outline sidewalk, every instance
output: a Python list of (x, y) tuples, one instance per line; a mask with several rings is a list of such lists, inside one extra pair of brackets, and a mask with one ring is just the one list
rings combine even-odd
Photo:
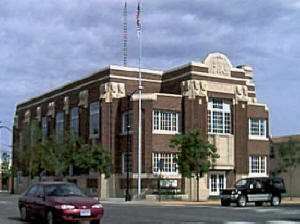
[[(102, 200), (101, 203), (106, 204), (129, 204), (152, 205), (168, 205), (172, 206), (172, 205), (176, 206), (200, 205), (204, 205), (202, 206), (208, 205), (206, 206), (213, 205), (220, 205), (220, 200), (210, 200), (197, 202), (185, 201), (160, 201), (162, 202), (156, 201), (138, 200), (134, 200), (126, 202), (125, 202), (124, 198), (110, 198), (108, 199)], [(300, 204), (300, 199), (299, 197), (297, 198), (293, 198), (291, 201), (290, 198), (283, 198), (281, 204)]]

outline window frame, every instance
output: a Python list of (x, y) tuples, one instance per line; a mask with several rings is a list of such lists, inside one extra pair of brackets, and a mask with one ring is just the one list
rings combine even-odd
[[(249, 155), (248, 161), (249, 165), (248, 168), (249, 176), (267, 176), (267, 156), (265, 155)], [(258, 159), (256, 163), (257, 163), (257, 167), (255, 171), (253, 171), (253, 159), (256, 158)]]
[[(152, 173), (155, 175), (161, 174), (166, 175), (176, 175), (179, 173), (177, 164), (174, 160), (176, 157), (177, 159), (177, 153), (171, 152), (153, 152), (152, 155)], [(166, 163), (169, 167), (168, 169), (172, 171), (160, 171), (159, 167), (157, 166), (159, 165), (158, 162), (162, 157), (165, 159), (163, 160), (168, 160), (168, 164), (167, 162), (164, 162), (164, 168), (162, 169), (166, 169)], [(166, 155), (170, 155), (170, 158), (167, 158)], [(175, 168), (173, 167), (175, 164)], [(163, 154), (164, 156), (162, 156)], [(174, 170), (176, 171), (173, 171)]]
[(43, 144), (47, 139), (48, 137), (48, 118), (47, 116), (43, 116), (41, 119), (41, 128), (42, 134), (41, 138), (42, 136), (41, 140)]
[[(79, 137), (79, 132), (80, 128), (79, 127), (80, 116), (79, 109), (78, 107), (73, 107), (72, 109), (71, 107), (70, 114), (70, 132), (71, 136), (75, 138), (76, 139), (80, 138)], [(77, 116), (73, 116), (73, 111), (77, 111)], [(76, 126), (74, 129), (73, 125), (74, 121), (78, 121), (76, 122)]]
[[(89, 104), (89, 137), (90, 139), (94, 139), (99, 138), (100, 134), (100, 105), (99, 101), (96, 101)], [(95, 127), (91, 125), (92, 123), (92, 119), (95, 115), (99, 115), (97, 117), (97, 123), (98, 133), (94, 134), (93, 132), (92, 134), (92, 127)], [(99, 110), (94, 110), (93, 112), (92, 108), (92, 105), (97, 105), (98, 109)], [(95, 130), (94, 128), (93, 130)]]
[[(179, 133), (179, 114), (178, 112), (169, 110), (153, 109), (152, 114), (152, 132), (155, 134), (175, 134)], [(166, 130), (169, 129), (171, 130)], [(175, 123), (174, 121), (175, 119)]]
[[(122, 133), (123, 135), (132, 134), (133, 132), (133, 112), (134, 111), (130, 110), (125, 112), (122, 114)], [(130, 118), (129, 121), (129, 125), (130, 127), (128, 133), (127, 132), (127, 119)]]
[[(224, 171), (210, 171), (209, 174), (209, 193), (210, 195), (214, 195), (215, 196), (220, 195), (220, 190), (223, 190), (219, 187), (220, 185), (220, 179), (219, 179), (222, 174), (223, 176), (223, 189), (226, 189), (226, 172)], [(217, 179), (216, 186), (217, 186), (216, 191), (212, 191), (211, 185), (212, 183), (211, 175), (212, 177), (212, 175), (216, 175), (217, 177), (216, 181)]]
[[(63, 143), (64, 139), (64, 112), (58, 112), (56, 113), (55, 122), (55, 130), (57, 139), (57, 143)], [(61, 130), (59, 129), (61, 126)], [(61, 117), (58, 116), (61, 115)], [(62, 119), (57, 119), (60, 118)]]
[(208, 111), (207, 119), (208, 129), (208, 134), (216, 135), (232, 135), (233, 128), (232, 127), (232, 121), (233, 123), (232, 114), (232, 101), (228, 99), (210, 97), (208, 101), (207, 111)]
[[(267, 119), (265, 118), (258, 118), (250, 117), (248, 123), (248, 133), (249, 139), (267, 139)], [(253, 135), (253, 122), (256, 121), (258, 122), (258, 126), (257, 128), (258, 133), (254, 133)], [(262, 128), (263, 127), (264, 132), (262, 135)]]

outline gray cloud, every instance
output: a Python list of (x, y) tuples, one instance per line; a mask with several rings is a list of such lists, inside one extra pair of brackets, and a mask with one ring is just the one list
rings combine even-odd
[[(300, 35), (300, 5), (298, 1), (286, 0), (262, 1), (258, 0), (232, 0), (228, 1), (214, 0), (144, 0), (142, 10), (143, 40), (143, 67), (154, 69), (165, 69), (192, 61), (199, 61), (207, 54), (214, 51), (224, 52), (230, 59), (233, 65), (248, 64), (254, 66), (258, 97), (260, 101), (269, 105), (271, 118), (271, 133), (275, 135), (290, 134), (300, 132), (299, 125), (300, 118), (297, 112), (300, 108), (298, 87), (299, 81), (299, 66), (300, 48), (298, 42)], [(79, 78), (110, 64), (122, 64), (122, 8), (125, 1), (117, 0), (91, 0), (87, 1), (67, 0), (40, 1), (36, 0), (1, 0), (0, 6), (0, 119), (12, 126), (12, 120), (16, 104), (72, 80)], [(129, 41), (128, 58), (130, 66), (137, 66), (138, 46), (136, 37), (135, 22), (137, 0), (129, 0), (128, 5), (128, 17)], [(3, 141), (9, 144), (9, 137), (5, 136)]]

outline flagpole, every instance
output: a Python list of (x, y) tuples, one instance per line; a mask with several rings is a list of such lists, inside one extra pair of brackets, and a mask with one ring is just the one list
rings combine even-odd
[[(141, 25), (140, 23), (139, 38), (139, 79), (138, 83), (139, 101), (139, 108), (138, 127), (139, 127), (138, 132), (138, 198), (141, 199), (141, 179), (142, 165), (142, 161), (141, 163), (142, 155), (141, 157), (142, 152), (141, 148), (142, 146), (141, 142), (142, 138), (142, 92), (143, 86), (142, 88), (141, 73), (141, 69), (142, 49), (142, 30)], [(141, 3), (139, 0), (138, 10), (142, 9), (141, 8)], [(138, 12), (139, 14), (140, 17), (140, 12)]]

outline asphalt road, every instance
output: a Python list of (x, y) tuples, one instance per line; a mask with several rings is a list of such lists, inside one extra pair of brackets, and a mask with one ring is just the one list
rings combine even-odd
[[(285, 205), (275, 208), (270, 206), (256, 207), (252, 206), (244, 208), (239, 208), (234, 206), (230, 207), (222, 207), (217, 205), (199, 206), (188, 205), (182, 206), (138, 204), (130, 203), (104, 203), (105, 215), (103, 219), (103, 224), (137, 224), (141, 223), (150, 224), (185, 224), (220, 223), (266, 223), (273, 224), (296, 223), (300, 223), (300, 204), (296, 205)], [(19, 213), (17, 207), (17, 196), (0, 195), (0, 224), (25, 224), (19, 218)]]

